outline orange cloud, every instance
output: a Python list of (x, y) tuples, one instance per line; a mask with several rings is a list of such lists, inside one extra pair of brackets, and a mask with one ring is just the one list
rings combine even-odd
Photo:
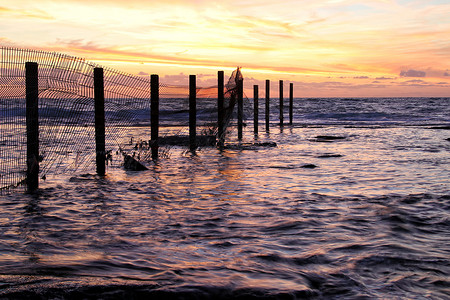
[(230, 68), (236, 68), (236, 63), (224, 61), (218, 64), (216, 60), (211, 60), (195, 58), (191, 58), (175, 55), (162, 55), (122, 50), (118, 47), (102, 47), (90, 42), (84, 43), (80, 40), (75, 41), (59, 41), (59, 45), (53, 45), (43, 48), (43, 50), (60, 51), (68, 50), (75, 55), (84, 56), (88, 55), (90, 60), (97, 61), (111, 61), (135, 63), (143, 63), (173, 65), (196, 66), (203, 66), (219, 68), (221, 67)]
[(0, 15), (6, 15), (6, 16), (10, 15), (14, 17), (31, 18), (41, 19), (46, 20), (50, 20), (55, 19), (44, 11), (36, 10), (24, 10), (12, 9), (4, 7), (0, 7)]
[[(370, 0), (366, 1), (356, 0), (288, 0), (281, 2), (273, 0), (258, 1), (178, 0), (155, 1), (141, 0), (41, 0), (33, 2), (28, 0), (15, 0), (1, 6), (2, 25), (0, 29), (1, 42), (63, 52), (122, 68), (126, 71), (151, 73), (156, 69), (163, 75), (178, 74), (207, 69), (233, 68), (240, 64), (250, 74), (258, 78), (283, 76), (305, 82), (324, 82), (324, 87), (340, 90), (349, 89), (363, 91), (379, 91), (381, 86), (394, 91), (404, 88), (394, 83), (407, 78), (399, 77), (401, 71), (418, 70), (425, 72), (427, 80), (432, 86), (420, 86), (424, 89), (437, 89), (436, 81), (442, 83), (448, 71), (449, 36), (450, 30), (448, 18), (450, 5), (440, 4), (435, 0), (410, 2), (406, 5), (396, 1)], [(449, 87), (444, 84), (439, 84), (441, 92)], [(345, 84), (330, 84), (333, 79)], [(362, 85), (371, 81), (372, 86)], [(394, 80), (393, 84), (386, 79)]]

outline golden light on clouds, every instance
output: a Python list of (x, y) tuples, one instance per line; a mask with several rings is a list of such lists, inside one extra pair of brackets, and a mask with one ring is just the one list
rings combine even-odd
[[(243, 66), (244, 76), (262, 84), (264, 79), (294, 81), (306, 96), (399, 96), (450, 96), (450, 20), (450, 3), (442, 0), (367, 0), (301, 0), (280, 2), (271, 0), (189, 1), (174, 0), (160, 1), (128, 0), (62, 0), (58, 1), (0, 0), (0, 15), (2, 23), (0, 30), (0, 41), (3, 46), (27, 47), (62, 52), (78, 56), (132, 73), (157, 73), (161, 75), (186, 74), (214, 74), (218, 70)], [(411, 76), (425, 73), (420, 77)]]

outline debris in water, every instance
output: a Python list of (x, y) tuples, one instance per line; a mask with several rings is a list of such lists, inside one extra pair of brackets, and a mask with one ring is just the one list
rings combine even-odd
[(306, 164), (302, 166), (300, 167), (302, 168), (306, 168), (313, 169), (319, 166), (312, 164)]
[(324, 135), (320, 135), (318, 136), (317, 136), (313, 139), (310, 141), (321, 142), (333, 142), (337, 140), (342, 140), (346, 138), (347, 137), (339, 136), (334, 136)]
[(258, 148), (265, 147), (277, 147), (277, 144), (274, 142), (259, 142), (255, 143), (248, 143), (230, 144), (224, 145), (224, 149), (243, 150), (257, 150)]
[(322, 154), (324, 155), (319, 155), (318, 158), (329, 158), (342, 157), (342, 155), (338, 154)]
[(127, 170), (140, 171), (147, 170), (149, 169), (133, 157), (127, 154), (123, 154), (124, 156), (124, 168)]

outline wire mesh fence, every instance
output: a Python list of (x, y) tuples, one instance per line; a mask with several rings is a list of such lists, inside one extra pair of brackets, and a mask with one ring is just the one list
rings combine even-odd
[[(26, 95), (25, 62), (36, 62), (38, 66), (39, 118), (39, 175), (44, 178), (50, 174), (59, 174), (89, 171), (95, 169), (95, 161), (94, 68), (102, 67), (84, 59), (58, 53), (5, 47), (1, 48), (0, 71), (0, 190), (5, 190), (15, 187), (23, 187), (26, 182)], [(120, 166), (123, 162), (123, 155), (129, 155), (142, 162), (150, 160), (150, 123), (151, 109), (150, 104), (151, 86), (150, 77), (136, 76), (112, 69), (103, 67), (104, 74), (106, 158), (109, 166)], [(189, 112), (189, 86), (171, 85), (161, 83), (159, 87), (160, 99), (160, 120), (162, 141), (159, 148), (160, 157), (168, 157), (171, 148), (184, 143), (182, 137), (188, 136)], [(209, 145), (218, 140), (217, 119), (217, 86), (197, 87), (197, 123), (199, 136), (211, 137), (197, 140), (199, 148)], [(237, 80), (243, 78), (238, 68), (233, 73), (225, 86), (225, 125), (229, 124), (233, 113)]]

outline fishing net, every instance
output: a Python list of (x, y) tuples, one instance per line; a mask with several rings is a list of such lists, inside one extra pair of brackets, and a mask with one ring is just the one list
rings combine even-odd
[[(39, 144), (40, 176), (45, 179), (48, 175), (70, 174), (95, 170), (95, 156), (94, 68), (102, 67), (80, 58), (58, 53), (14, 48), (1, 48), (0, 77), (0, 190), (24, 185), (26, 181), (26, 105), (25, 62), (34, 62), (38, 63), (39, 117)], [(151, 84), (149, 76), (135, 76), (116, 70), (103, 67), (104, 76), (106, 155), (108, 167), (123, 166), (123, 157), (127, 155), (141, 162), (147, 162), (151, 160), (150, 122), (151, 114), (150, 100)], [(171, 85), (159, 83), (160, 103), (160, 122), (159, 157), (169, 157), (172, 147), (187, 147), (189, 127), (189, 86)], [(217, 85), (206, 87), (197, 87), (197, 147), (214, 146), (219, 139), (217, 125)], [(231, 75), (224, 89), (224, 101), (225, 129), (229, 125), (234, 115), (233, 109), (236, 101), (237, 80), (242, 79), (242, 75), (238, 67)]]

